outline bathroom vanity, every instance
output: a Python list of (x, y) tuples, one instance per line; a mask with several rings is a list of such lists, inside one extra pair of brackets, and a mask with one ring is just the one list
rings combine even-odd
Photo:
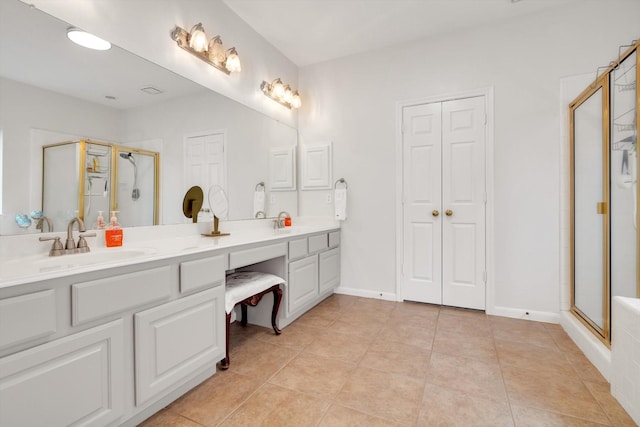
[[(225, 275), (230, 270), (249, 269), (277, 274), (287, 280), (277, 323), (283, 329), (294, 320), (333, 292), (340, 281), (340, 230), (335, 222), (289, 227), (283, 230), (272, 230), (269, 220), (228, 222), (225, 227), (232, 235), (221, 238), (202, 237), (202, 224), (126, 229), (124, 247), (104, 249), (100, 236), (90, 239), (92, 253), (47, 257), (48, 245), (37, 241), (37, 236), (4, 236), (0, 241), (0, 425), (23, 426), (104, 425), (135, 425), (212, 375), (225, 352)], [(265, 300), (249, 312), (249, 322), (269, 326), (271, 303)]]

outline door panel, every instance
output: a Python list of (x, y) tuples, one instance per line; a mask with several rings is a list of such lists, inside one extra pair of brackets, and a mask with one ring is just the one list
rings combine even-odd
[(428, 104), (408, 107), (403, 110), (404, 131), (403, 136), (404, 188), (404, 230), (403, 234), (404, 246), (403, 299), (440, 304), (441, 300), (441, 215), (435, 216), (431, 213), (436, 210), (441, 212), (441, 108), (439, 104)]
[(443, 304), (466, 308), (485, 309), (485, 284), (484, 280), (485, 252), (485, 157), (485, 110), (483, 97), (446, 101), (442, 104), (443, 114), (442, 152), (443, 176), (443, 211), (451, 210), (451, 216), (445, 214), (443, 220)]

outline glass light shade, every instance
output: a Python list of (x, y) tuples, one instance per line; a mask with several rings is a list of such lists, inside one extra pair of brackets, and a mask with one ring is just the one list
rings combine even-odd
[(206, 51), (208, 46), (207, 37), (201, 23), (199, 23), (191, 29), (189, 36), (189, 45), (194, 51), (198, 52), (202, 52)]
[(226, 53), (222, 42), (220, 37), (216, 35), (209, 43), (208, 52), (210, 60), (214, 63), (219, 65), (224, 63), (226, 59)]
[(293, 98), (291, 103), (293, 108), (300, 108), (301, 106), (301, 99), (297, 91), (296, 90), (293, 94)]
[(280, 79), (278, 79), (272, 83), (271, 92), (272, 97), (276, 98), (277, 99), (283, 99), (285, 91), (285, 89), (284, 85)]
[(232, 48), (230, 49), (229, 50), (229, 54), (226, 59), (226, 63), (225, 65), (228, 71), (231, 72), (240, 72), (241, 70), (241, 66), (240, 62), (239, 57), (235, 49), (236, 48)]
[(293, 98), (293, 93), (289, 86), (286, 86), (283, 98), (283, 101), (289, 104), (292, 104)]
[(67, 36), (70, 40), (79, 45), (90, 49), (97, 50), (107, 50), (111, 48), (111, 43), (96, 36), (76, 28), (69, 28), (67, 31)]

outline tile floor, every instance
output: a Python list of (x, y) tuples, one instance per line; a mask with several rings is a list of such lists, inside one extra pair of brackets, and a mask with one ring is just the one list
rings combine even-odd
[(489, 316), (483, 313), (412, 303), (398, 303), (340, 295), (333, 295), (290, 325), (277, 337), (271, 329), (254, 326), (243, 328), (234, 322), (231, 334), (231, 368), (227, 371), (221, 371), (145, 422), (143, 426), (431, 426), (636, 426), (633, 421), (609, 393), (609, 385), (558, 325)]

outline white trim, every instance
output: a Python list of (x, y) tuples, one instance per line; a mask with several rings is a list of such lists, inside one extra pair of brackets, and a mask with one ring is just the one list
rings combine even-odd
[(494, 306), (492, 309), (492, 313), (487, 313), (495, 316), (499, 316), (511, 318), (558, 324), (560, 321), (560, 315), (554, 312), (536, 311), (526, 310), (517, 308), (498, 306)]
[[(224, 164), (223, 177), (224, 182), (222, 186), (228, 196), (228, 166), (227, 168), (228, 162), (227, 156), (228, 150), (227, 128), (224, 129), (220, 129), (204, 131), (192, 132), (183, 134), (182, 161), (183, 167), (186, 158), (187, 148), (187, 140), (190, 138), (218, 134), (223, 135), (223, 160)], [(185, 188), (186, 176), (187, 173), (184, 167), (182, 179), (183, 180), (182, 187)], [(206, 192), (209, 189), (202, 189)]]
[[(396, 208), (396, 292), (395, 296), (397, 301), (403, 301), (402, 294), (403, 239), (403, 159), (402, 138), (403, 132), (402, 113), (403, 107), (467, 98), (484, 96), (485, 101), (486, 126), (485, 131), (485, 186), (487, 194), (486, 213), (486, 255), (486, 266), (487, 278), (485, 294), (485, 311), (489, 314), (496, 314), (495, 299), (495, 262), (494, 253), (495, 249), (494, 238), (494, 126), (494, 87), (486, 87), (467, 91), (443, 94), (431, 97), (400, 101), (396, 103), (396, 196), (395, 204)], [(375, 298), (379, 298), (379, 293), (375, 293)]]
[(610, 382), (611, 372), (611, 351), (599, 340), (569, 311), (562, 311), (560, 315), (560, 324), (569, 336), (585, 355), (590, 362), (596, 367), (607, 381)]
[(334, 293), (361, 297), (377, 299), (385, 300), (390, 301), (398, 301), (395, 293), (381, 292), (361, 289), (355, 288), (348, 288), (340, 286), (334, 290)]

